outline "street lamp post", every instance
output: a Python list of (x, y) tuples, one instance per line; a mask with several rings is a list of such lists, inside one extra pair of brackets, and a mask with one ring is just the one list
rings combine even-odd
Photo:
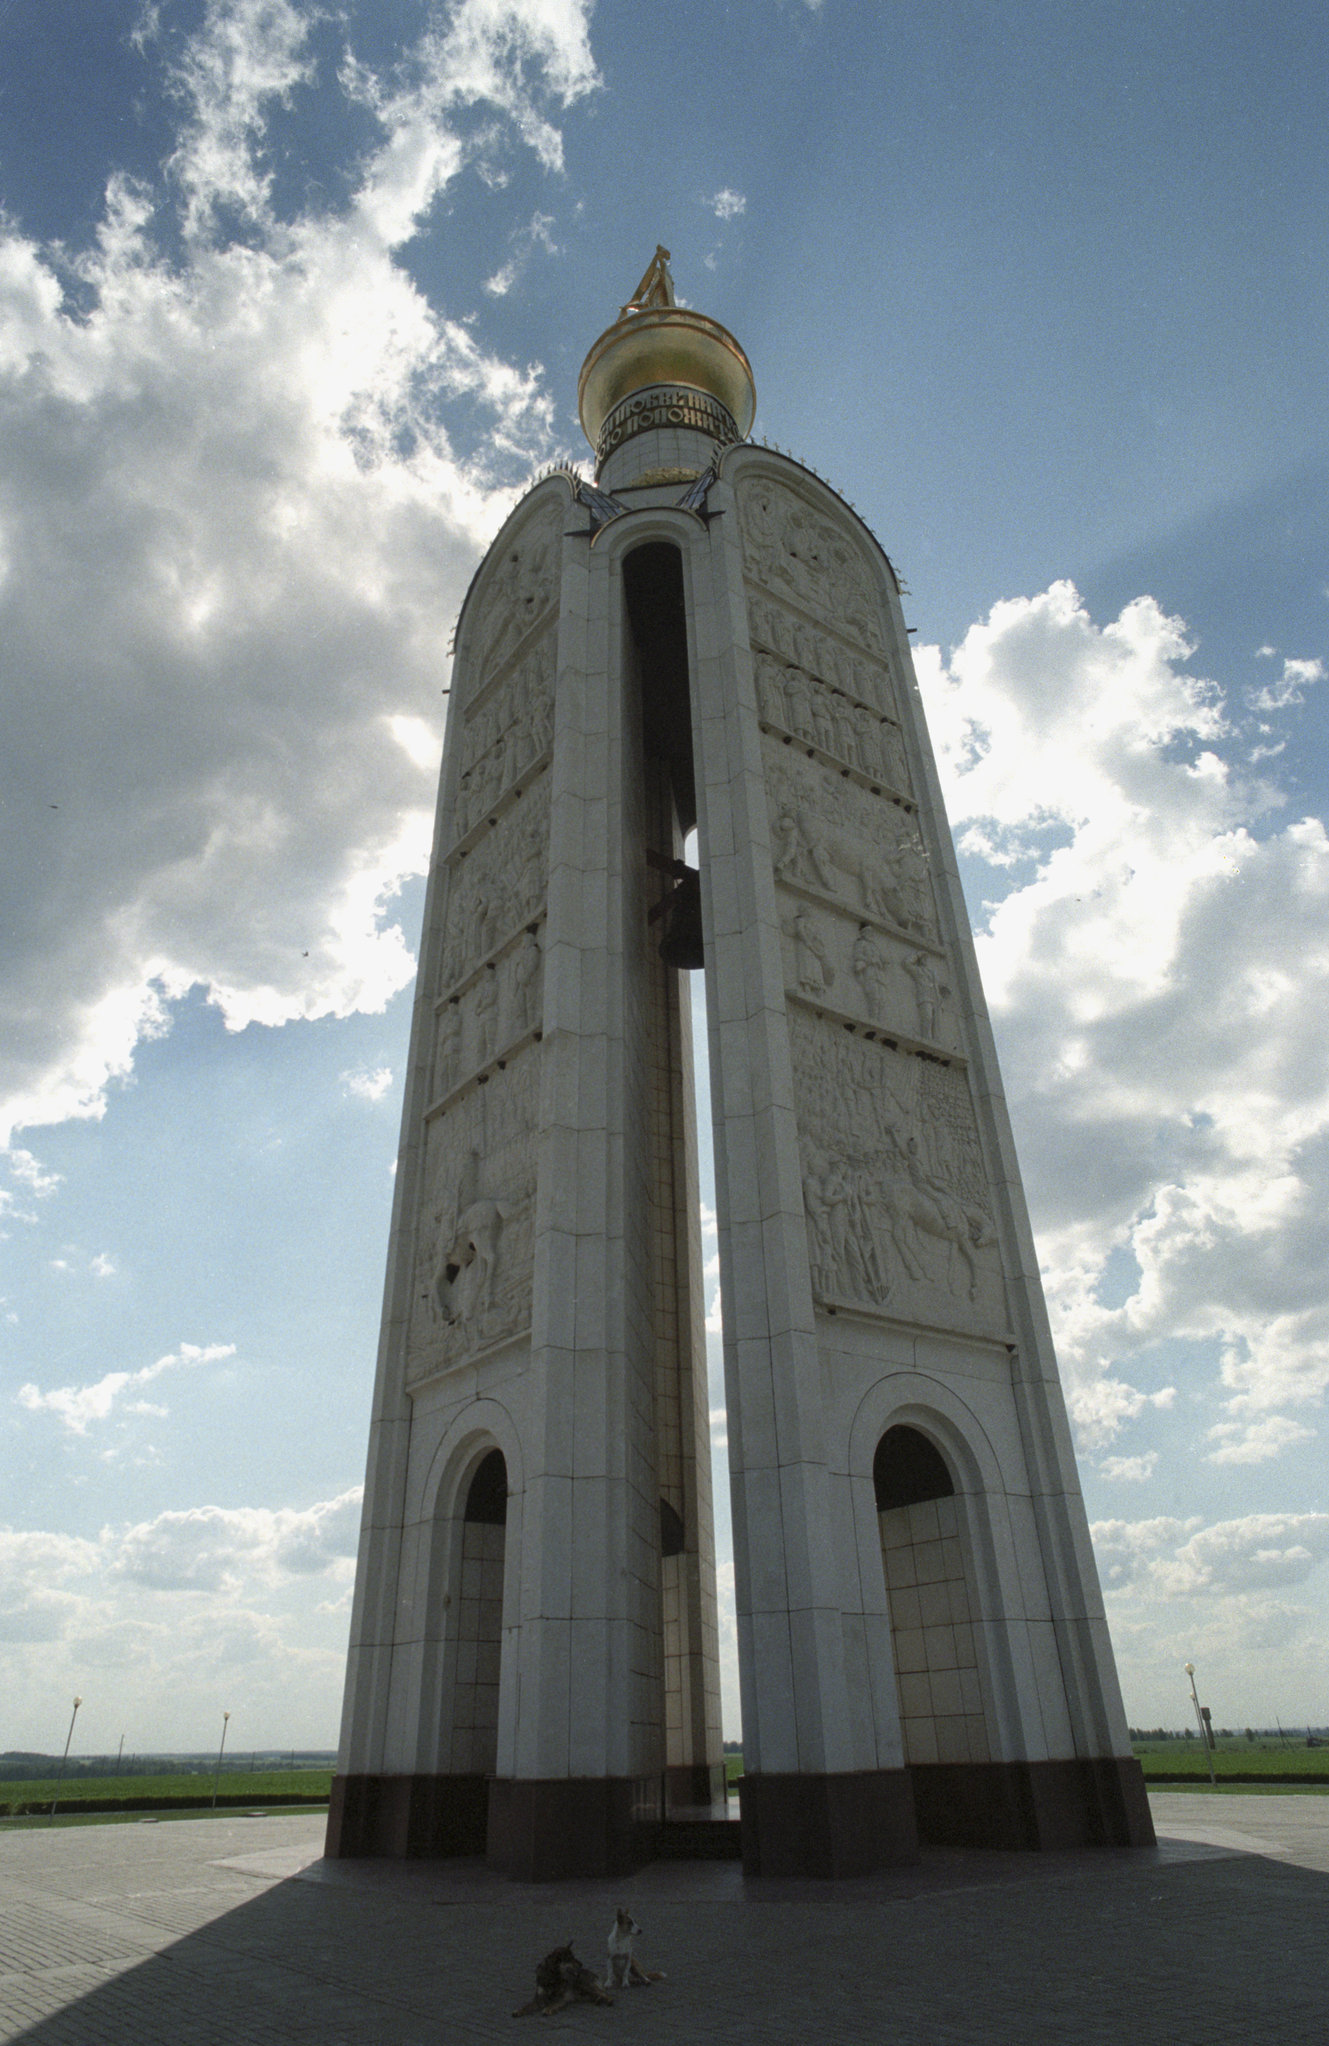
[(59, 1790), (65, 1770), (77, 1713), (82, 1703), (81, 1697), (76, 1695), (73, 1700), (73, 1708), (62, 1759), (56, 1781), (56, 1791), (50, 1811), (50, 1822), (54, 1822), (58, 1802)]
[(223, 1711), (223, 1728), (214, 1785), (212, 1808), (215, 1809), (216, 1805), (228, 1724), (230, 1716), (229, 1711)]
[(1198, 1698), (1195, 1682), (1195, 1666), (1188, 1662), (1184, 1667), (1190, 1681), (1190, 1688), (1201, 1739), (1206, 1758), (1211, 1785), (1216, 1788), (1216, 1778), (1209, 1732)]

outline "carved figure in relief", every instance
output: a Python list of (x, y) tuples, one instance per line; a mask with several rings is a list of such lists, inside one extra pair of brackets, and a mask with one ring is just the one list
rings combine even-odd
[[(474, 1197), (480, 1181), (480, 1153), (472, 1150), (458, 1187), (456, 1220), (440, 1237), (439, 1253), (431, 1289), (431, 1308), (435, 1319), (449, 1324), (474, 1322), (487, 1309), (492, 1298), (503, 1219), (502, 1209), (495, 1200)], [(441, 1225), (444, 1218), (440, 1212), (434, 1219)]]
[(537, 1013), (538, 986), (542, 960), (541, 947), (534, 932), (528, 929), (515, 955), (512, 975), (514, 1023), (516, 1034), (523, 1034), (534, 1027)]
[(812, 690), (807, 676), (800, 668), (790, 667), (785, 670), (783, 678), (790, 730), (797, 736), (805, 740), (813, 739)]
[(882, 777), (890, 787), (902, 793), (908, 792), (911, 785), (900, 731), (893, 723), (885, 722), (878, 727)]
[(891, 955), (876, 932), (868, 924), (861, 924), (852, 949), (852, 970), (859, 983), (869, 1018), (876, 1024), (886, 1024), (889, 1016)]
[(475, 1062), (478, 1067), (486, 1064), (492, 1057), (496, 1048), (495, 1035), (499, 988), (495, 967), (491, 964), (486, 967), (477, 985), (474, 998), (474, 1012), (476, 1039)]
[(834, 754), (836, 750), (836, 734), (826, 690), (822, 687), (813, 687), (811, 707), (815, 742), (824, 752)]
[(552, 530), (543, 524), (518, 536), (498, 565), (484, 606), (492, 621), (482, 650), (481, 665), (484, 670), (492, 669), (507, 650), (522, 638), (552, 597)]
[(963, 1202), (923, 1166), (916, 1137), (910, 1136), (903, 1150), (903, 1174), (883, 1175), (879, 1188), (882, 1204), (890, 1219), (890, 1237), (908, 1275), (918, 1281), (928, 1277), (920, 1254), (919, 1237), (924, 1236), (947, 1245), (946, 1289), (955, 1291), (955, 1264), (962, 1263), (967, 1280), (967, 1296), (971, 1302), (977, 1297), (978, 1269), (974, 1251), (995, 1241), (987, 1216), (974, 1205)]
[(880, 1306), (888, 1301), (892, 1287), (885, 1274), (862, 1196), (863, 1170), (825, 1152), (810, 1146), (802, 1181), (814, 1288), (826, 1297), (854, 1298)]
[(828, 701), (828, 709), (833, 723), (835, 740), (833, 751), (852, 767), (863, 767), (856, 720), (859, 708), (838, 692)]
[(788, 715), (781, 666), (768, 655), (758, 653), (755, 663), (756, 677), (762, 711), (767, 720), (788, 729)]
[(794, 944), (795, 969), (800, 989), (810, 995), (821, 995), (834, 983), (835, 973), (830, 961), (828, 948), (808, 908), (801, 904), (796, 911), (789, 928)]
[(774, 862), (776, 871), (784, 880), (811, 881), (829, 893), (835, 893), (834, 872), (823, 841), (813, 830), (807, 812), (787, 810), (780, 813), (775, 826)]
[(920, 952), (903, 961), (904, 970), (913, 983), (917, 1012), (918, 1035), (926, 1041), (937, 1042), (939, 1035), (939, 1018), (941, 1003), (950, 993), (949, 988), (941, 983), (932, 960), (924, 953)]
[(455, 999), (446, 1006), (438, 1020), (434, 1091), (436, 1096), (445, 1093), (451, 1085), (455, 1074), (462, 1033), (462, 1020), (459, 1003)]

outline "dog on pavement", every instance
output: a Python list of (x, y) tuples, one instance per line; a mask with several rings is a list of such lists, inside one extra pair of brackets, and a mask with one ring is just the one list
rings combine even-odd
[(533, 1999), (513, 2013), (514, 2018), (537, 2014), (549, 2017), (577, 1998), (603, 2005), (612, 2005), (614, 2000), (601, 1985), (593, 1971), (582, 1964), (569, 1943), (546, 1954), (536, 1969), (536, 1993)]
[(634, 1952), (635, 1941), (642, 1936), (642, 1929), (625, 1907), (618, 1907), (608, 1941), (609, 1969), (604, 1980), (604, 1989), (622, 1989), (628, 1986), (646, 1986), (665, 1979), (662, 1971), (645, 1971), (636, 1960)]

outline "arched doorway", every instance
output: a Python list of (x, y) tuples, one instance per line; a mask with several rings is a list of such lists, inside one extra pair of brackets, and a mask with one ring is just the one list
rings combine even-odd
[(462, 1526), (460, 1585), (456, 1608), (456, 1652), (452, 1751), (452, 1772), (459, 1775), (494, 1777), (497, 1765), (498, 1716), (508, 1484), (506, 1462), (500, 1450), (492, 1449), (481, 1460), (467, 1489)]
[(905, 1760), (912, 1770), (930, 1765), (988, 1763), (991, 1753), (974, 1625), (980, 1617), (972, 1564), (949, 1465), (934, 1442), (916, 1428), (898, 1424), (886, 1430), (876, 1449), (873, 1471), (881, 1546), (891, 1621)]

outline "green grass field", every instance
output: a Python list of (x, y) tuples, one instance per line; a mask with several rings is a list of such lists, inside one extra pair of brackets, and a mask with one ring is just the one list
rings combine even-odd
[[(83, 1806), (90, 1818), (98, 1807), (129, 1806), (134, 1812), (211, 1808), (215, 1772), (201, 1773), (67, 1778), (59, 1784), (55, 1778), (0, 1783), (0, 1819), (14, 1820), (50, 1812), (51, 1802), (57, 1798), (61, 1815)], [(327, 1803), (332, 1772), (326, 1768), (223, 1773), (218, 1784), (218, 1804), (233, 1809), (237, 1801), (247, 1806)]]
[[(1214, 1771), (1219, 1781), (1235, 1782), (1243, 1778), (1266, 1780), (1288, 1777), (1305, 1781), (1319, 1779), (1329, 1785), (1329, 1748), (1240, 1739), (1218, 1742), (1214, 1755)], [(1132, 1746), (1147, 1781), (1157, 1781), (1176, 1776), (1208, 1784), (1209, 1776), (1204, 1751), (1198, 1739), (1191, 1741), (1137, 1742)]]

